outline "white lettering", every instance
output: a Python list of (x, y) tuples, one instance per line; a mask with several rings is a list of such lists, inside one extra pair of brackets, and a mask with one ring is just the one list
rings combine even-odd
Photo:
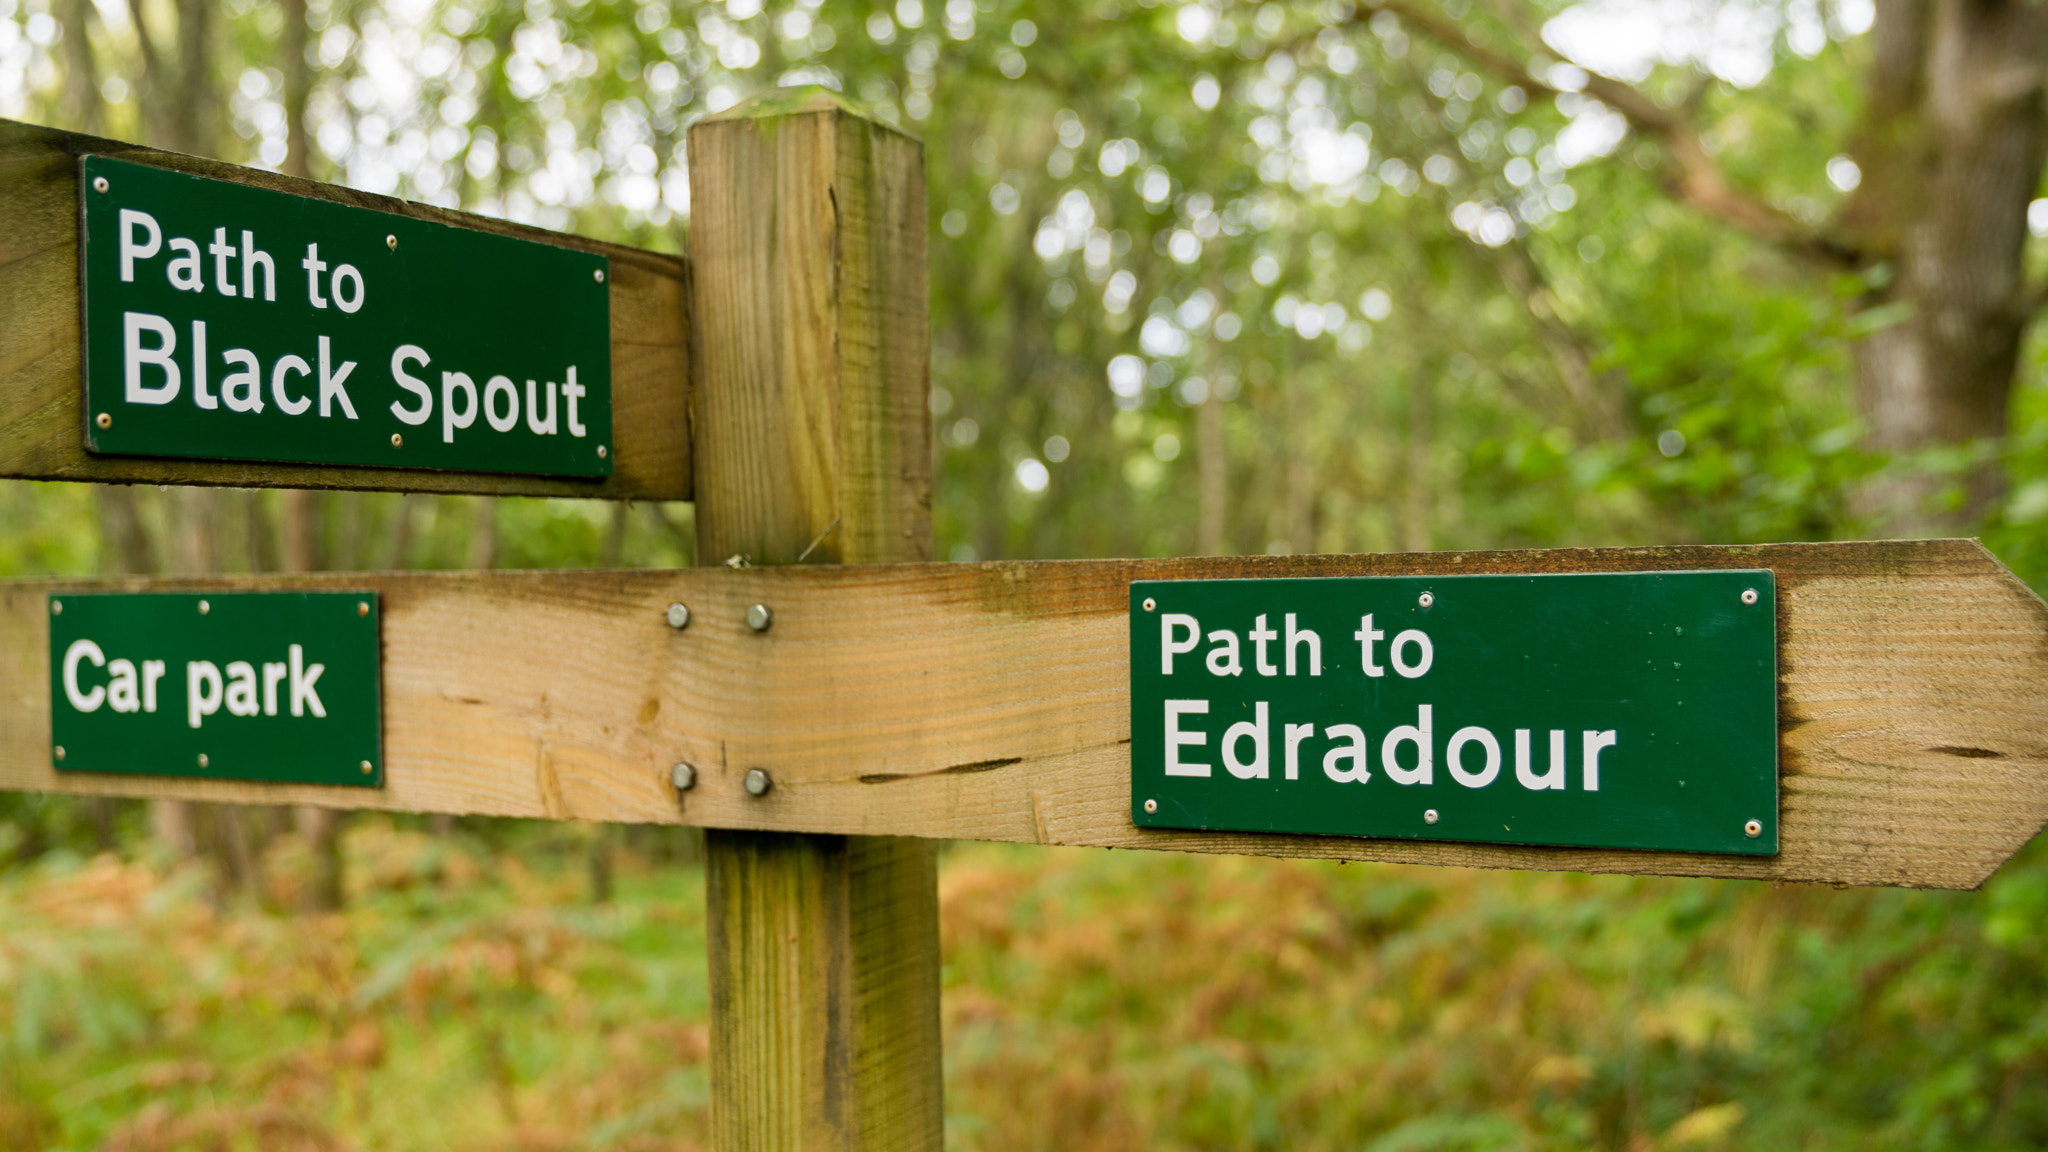
[[(466, 429), (473, 425), (477, 416), (478, 397), (473, 380), (465, 373), (443, 371), (442, 376), (442, 427), (444, 443), (454, 443), (453, 431), (459, 428)], [(467, 403), (464, 409), (458, 412), (453, 401), (458, 388), (466, 398)]]
[(321, 295), (320, 274), (329, 266), (318, 258), (317, 244), (309, 244), (306, 257), (302, 262), (302, 267), (307, 271), (309, 300), (316, 309), (325, 309), (329, 303)]
[(1263, 676), (1274, 676), (1280, 670), (1269, 661), (1266, 647), (1269, 642), (1279, 638), (1279, 634), (1267, 626), (1267, 615), (1261, 614), (1255, 618), (1255, 627), (1247, 635), (1254, 644), (1255, 666), (1257, 672)]
[(1315, 729), (1314, 724), (1298, 724), (1288, 723), (1283, 726), (1284, 762), (1284, 777), (1288, 780), (1297, 780), (1299, 776), (1299, 747), (1303, 740), (1313, 736)]
[(327, 713), (314, 687), (325, 668), (322, 664), (303, 665), (303, 646), (293, 643), (287, 650), (290, 669), (290, 696), (291, 712), (294, 717), (302, 716), (309, 707), (316, 717), (324, 718)]
[(586, 428), (580, 421), (578, 411), (578, 402), (585, 394), (585, 388), (576, 381), (576, 366), (572, 365), (568, 368), (566, 382), (563, 386), (563, 393), (567, 403), (567, 425), (572, 436), (580, 438), (586, 435)]
[(219, 667), (208, 661), (187, 662), (187, 683), (188, 723), (191, 728), (200, 729), (204, 717), (215, 714), (219, 710), (223, 696), (223, 683)]
[[(1333, 740), (1343, 739), (1349, 742), (1331, 748), (1325, 755), (1322, 768), (1328, 778), (1339, 783), (1354, 782), (1365, 783), (1370, 779), (1369, 764), (1369, 746), (1363, 729), (1359, 725), (1341, 724), (1324, 728), (1324, 736)], [(1353, 765), (1349, 770), (1337, 768), (1338, 762), (1349, 759)]]
[[(1395, 671), (1404, 678), (1417, 678), (1428, 672), (1433, 662), (1433, 646), (1428, 636), (1419, 630), (1406, 630), (1396, 636), (1389, 652), (1390, 661)], [(1420, 658), (1412, 664), (1403, 660), (1403, 650), (1410, 645), (1420, 649)]]
[(207, 410), (217, 409), (220, 401), (208, 391), (207, 364), (206, 325), (204, 321), (194, 320), (192, 331), (192, 379), (194, 387), (193, 398), (198, 407)]
[(221, 382), (220, 398), (231, 411), (257, 413), (263, 410), (260, 365), (254, 354), (245, 349), (230, 349), (222, 355), (224, 363), (231, 366), (239, 365), (242, 370), (228, 374)]
[(208, 246), (208, 252), (215, 257), (215, 279), (216, 287), (220, 294), (231, 297), (237, 296), (238, 292), (229, 273), (229, 261), (237, 255), (237, 249), (227, 242), (227, 229), (222, 227), (215, 230), (213, 240)]
[(1206, 658), (1207, 666), (1211, 673), (1218, 676), (1240, 676), (1243, 670), (1240, 660), (1240, 647), (1236, 633), (1225, 630), (1210, 632), (1206, 640), (1218, 646), (1211, 649)]
[(330, 400), (338, 400), (346, 417), (352, 421), (358, 418), (343, 384), (356, 366), (355, 361), (344, 361), (338, 373), (332, 373), (330, 365), (331, 346), (329, 337), (323, 335), (318, 338), (318, 350), (317, 357), (319, 366), (318, 391), (321, 418), (327, 418), (330, 414)]
[(389, 406), (392, 413), (404, 423), (414, 426), (424, 423), (431, 415), (433, 404), (432, 391), (425, 382), (409, 374), (404, 366), (409, 362), (416, 362), (423, 367), (430, 363), (430, 358), (424, 349), (412, 344), (404, 344), (395, 349), (391, 361), (391, 372), (395, 381), (419, 400), (419, 406), (416, 412), (395, 401)]
[[(1469, 788), (1483, 788), (1497, 779), (1501, 766), (1501, 750), (1496, 739), (1490, 731), (1482, 727), (1470, 726), (1458, 730), (1452, 737), (1446, 749), (1446, 766), (1453, 778), (1459, 783)], [(1461, 754), (1466, 744), (1478, 743), (1485, 752), (1485, 765), (1479, 772), (1467, 772), (1461, 761)]]
[(556, 404), (558, 385), (554, 382), (548, 382), (546, 387), (547, 413), (545, 420), (538, 418), (539, 409), (536, 392), (536, 381), (529, 379), (526, 383), (526, 418), (529, 429), (537, 435), (554, 435), (557, 430)]
[[(1432, 705), (1420, 705), (1418, 724), (1413, 726), (1404, 725), (1393, 728), (1383, 740), (1381, 751), (1382, 768), (1393, 782), (1405, 785), (1420, 784), (1429, 785), (1433, 779)], [(1411, 768), (1401, 767), (1398, 758), (1398, 750), (1402, 743), (1413, 744), (1417, 750), (1417, 764)]]
[[(1263, 779), (1269, 776), (1270, 727), (1269, 722), (1269, 703), (1262, 701), (1254, 704), (1254, 720), (1235, 723), (1225, 733), (1222, 744), (1225, 766), (1238, 779)], [(1253, 755), (1250, 761), (1241, 760), (1237, 754), (1238, 742), (1246, 737), (1253, 741)]]
[(1285, 632), (1284, 647), (1286, 676), (1296, 676), (1296, 654), (1298, 646), (1304, 643), (1308, 644), (1310, 676), (1321, 676), (1320, 653), (1320, 636), (1312, 630), (1297, 630), (1295, 613), (1287, 613), (1284, 622)]
[[(508, 432), (515, 428), (518, 422), (518, 395), (515, 384), (507, 377), (499, 375), (490, 378), (486, 385), (483, 400), (483, 409), (485, 418), (492, 429), (499, 432)], [(506, 402), (506, 412), (501, 418), (498, 412), (497, 398), (503, 394)]]
[[(177, 396), (182, 386), (181, 372), (173, 358), (177, 346), (173, 325), (161, 316), (128, 311), (124, 316), (124, 358), (125, 378), (124, 399), (131, 404), (166, 405)], [(145, 387), (142, 380), (145, 365), (159, 366), (164, 372), (163, 383)], [(146, 331), (155, 334), (159, 345), (152, 349), (142, 347), (141, 336)]]
[(273, 367), (271, 378), (271, 389), (273, 400), (286, 414), (294, 416), (306, 413), (313, 400), (309, 397), (292, 398), (285, 390), (287, 373), (295, 372), (301, 376), (311, 376), (312, 368), (304, 359), (294, 355), (288, 355), (279, 359)]
[(263, 689), (263, 711), (265, 715), (274, 716), (278, 714), (277, 690), (280, 683), (286, 680), (289, 666), (283, 662), (265, 662), (262, 667)]
[(1549, 770), (1541, 776), (1535, 775), (1531, 761), (1531, 732), (1526, 729), (1516, 729), (1515, 737), (1516, 778), (1522, 786), (1531, 790), (1561, 790), (1566, 787), (1565, 732), (1561, 730), (1549, 730)]
[(67, 698), (74, 709), (80, 712), (89, 713), (97, 710), (105, 700), (105, 687), (95, 685), (89, 693), (81, 691), (78, 679), (79, 663), (89, 660), (95, 667), (104, 667), (106, 662), (103, 652), (97, 644), (90, 640), (81, 638), (72, 642), (67, 649), (63, 664), (63, 682)]
[(1210, 711), (1207, 700), (1166, 700), (1165, 705), (1165, 776), (1206, 777), (1211, 775), (1211, 765), (1186, 763), (1179, 759), (1180, 748), (1186, 746), (1201, 746), (1206, 744), (1206, 732), (1183, 732), (1178, 725), (1182, 715), (1202, 715)]
[(107, 687), (108, 703), (112, 710), (119, 713), (138, 713), (141, 707), (137, 669), (131, 661), (117, 658), (108, 663), (109, 680)]
[[(160, 229), (154, 218), (146, 213), (124, 208), (119, 211), (118, 218), (121, 230), (120, 261), (122, 282), (133, 282), (135, 260), (153, 258), (160, 250), (162, 238)], [(138, 228), (147, 233), (146, 243), (137, 243)]]
[(1599, 754), (1603, 749), (1616, 746), (1617, 734), (1615, 730), (1597, 731), (1585, 730), (1582, 734), (1582, 786), (1585, 791), (1598, 791), (1600, 786), (1599, 769)]
[(228, 680), (225, 695), (226, 706), (231, 715), (250, 716), (258, 715), (259, 707), (255, 668), (248, 661), (236, 661), (228, 664), (225, 669)]
[(144, 660), (141, 665), (143, 677), (143, 712), (152, 713), (157, 712), (157, 685), (166, 672), (166, 662), (162, 660)]
[(168, 241), (169, 248), (175, 254), (168, 263), (166, 271), (167, 278), (174, 289), (181, 291), (203, 292), (205, 286), (198, 245), (190, 239), (175, 236)]
[[(361, 308), (365, 297), (365, 289), (361, 274), (350, 264), (340, 264), (335, 267), (330, 282), (330, 291), (334, 304), (344, 313), (353, 314)], [(345, 283), (353, 284), (352, 290), (345, 295), (343, 289)]]
[(253, 233), (244, 229), (241, 234), (242, 284), (242, 297), (254, 299), (255, 270), (260, 267), (263, 273), (264, 300), (275, 301), (275, 268), (269, 253), (254, 249)]

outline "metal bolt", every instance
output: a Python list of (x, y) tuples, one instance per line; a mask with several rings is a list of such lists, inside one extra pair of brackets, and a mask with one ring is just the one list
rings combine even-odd
[(103, 430), (111, 427), (112, 420), (110, 414), (102, 412), (96, 416), (95, 421), (96, 426)]
[(371, 761), (367, 760), (360, 761), (360, 769), (363, 774), (368, 775), (373, 773), (373, 765)]
[(203, 753), (199, 753), (197, 757), (197, 763), (200, 768), (205, 768), (209, 766), (209, 758), (207, 754)]
[(357, 605), (357, 610), (359, 617), (367, 617), (371, 608), (367, 601), (359, 601)]
[(1157, 813), (1158, 808), (1158, 802), (1154, 799), (1148, 799), (1143, 803), (1144, 811), (1149, 814)]
[(678, 762), (671, 769), (671, 781), (674, 788), (679, 791), (687, 791), (693, 788), (696, 782), (697, 774), (694, 766), (686, 762)]
[(1758, 603), (1759, 599), (1759, 593), (1754, 589), (1745, 589), (1741, 594), (1741, 600), (1744, 605), (1754, 605)]
[(394, 252), (398, 242), (395, 234), (388, 234), (386, 238), (387, 247)]
[(690, 620), (690, 611), (686, 605), (678, 602), (668, 606), (666, 613), (666, 619), (669, 626), (674, 629), (680, 630), (687, 627)]
[(758, 632), (766, 631), (772, 623), (772, 614), (769, 608), (762, 604), (753, 604), (746, 611), (746, 623), (752, 629)]
[(602, 269), (594, 270), (594, 281), (602, 284), (605, 280), (605, 273)]
[(1754, 819), (1747, 821), (1744, 827), (1744, 833), (1750, 838), (1756, 838), (1760, 837), (1763, 830), (1760, 821)]
[(608, 455), (608, 448), (603, 445), (599, 445), (596, 450), (596, 452), (600, 459), (606, 458)]
[(745, 789), (750, 795), (757, 797), (765, 795), (772, 788), (772, 782), (768, 774), (763, 769), (750, 769), (746, 774), (743, 781)]
[(109, 191), (110, 185), (106, 177), (100, 176), (93, 179), (93, 186), (95, 191), (101, 193), (105, 193)]
[(1147, 612), (1151, 612), (1155, 611), (1157, 607), (1156, 599), (1148, 597), (1142, 603), (1143, 609)]
[(1440, 818), (1438, 811), (1434, 809), (1427, 809), (1424, 814), (1424, 819), (1427, 824), (1434, 825), (1438, 823)]
[(61, 762), (66, 758), (66, 751), (62, 745), (54, 747), (53, 751), (55, 760)]
[(1433, 606), (1434, 602), (1434, 598), (1433, 593), (1425, 591), (1419, 595), (1418, 602), (1421, 608), (1427, 609)]
[(51, 608), (53, 615), (62, 615), (63, 607), (61, 601), (52, 601)]
[(390, 437), (391, 445), (395, 449), (402, 448), (403, 444), (402, 434), (394, 433)]
[(210, 603), (202, 598), (197, 605), (197, 610), (200, 615), (206, 615), (210, 613)]

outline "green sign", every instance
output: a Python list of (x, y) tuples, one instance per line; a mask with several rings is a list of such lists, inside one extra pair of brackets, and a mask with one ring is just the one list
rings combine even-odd
[(97, 453), (599, 477), (612, 474), (608, 260), (598, 255), (89, 155), (81, 160), (85, 447)]
[(1141, 827), (1315, 834), (1763, 855), (1778, 851), (1775, 583), (1769, 570), (1647, 573), (1140, 582), (1131, 584), (1132, 816)]
[(131, 594), (87, 593), (53, 594), (49, 599), (52, 763), (60, 771), (112, 772), (376, 787), (382, 784), (378, 602), (375, 592), (263, 593), (204, 592)]

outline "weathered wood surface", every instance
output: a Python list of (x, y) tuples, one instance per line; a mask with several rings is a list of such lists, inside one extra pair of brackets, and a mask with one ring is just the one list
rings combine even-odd
[[(694, 246), (698, 259), (696, 414), (698, 559), (712, 566), (735, 554), (759, 564), (907, 561), (929, 558), (931, 534), (923, 152), (917, 141), (848, 112), (828, 91), (778, 91), (693, 125), (690, 135)], [(707, 837), (707, 914), (712, 1018), (712, 1144), (726, 1150), (933, 1150), (944, 1145), (935, 842), (927, 839), (718, 830)], [(812, 771), (831, 763), (833, 752), (819, 746), (805, 758)]]
[[(1964, 888), (1976, 886), (2048, 822), (2048, 608), (1973, 541), (1777, 546), (627, 572), (343, 575), (106, 583), (94, 587), (375, 587), (384, 593), (387, 789), (382, 792), (53, 774), (48, 755), (46, 583), (0, 584), (0, 788), (452, 812), (1486, 866)], [(1779, 578), (1782, 853), (1768, 858), (1144, 830), (1128, 819), (1127, 583), (1134, 579), (1667, 570), (1767, 566)], [(666, 783), (674, 760), (695, 762), (702, 782), (680, 797)], [(747, 768), (768, 769), (776, 788), (755, 800), (740, 785)], [(741, 619), (755, 601), (775, 609), (774, 627), (757, 635)], [(694, 622), (678, 633), (661, 620), (670, 601), (689, 604)]]
[[(689, 320), (690, 268), (688, 260), (219, 162), (0, 119), (0, 477), (56, 480), (679, 500), (691, 499)], [(615, 472), (604, 481), (440, 471), (91, 455), (84, 450), (81, 418), (78, 156), (97, 154), (395, 214), (604, 254), (609, 258)]]

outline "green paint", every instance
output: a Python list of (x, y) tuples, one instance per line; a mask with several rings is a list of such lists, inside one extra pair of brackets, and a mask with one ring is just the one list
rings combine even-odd
[(379, 613), (375, 592), (265, 593), (57, 593), (49, 596), (52, 763), (60, 771), (108, 772), (377, 787), (382, 785)]
[(81, 159), (85, 446), (99, 453), (590, 477), (612, 474), (608, 261), (599, 255), (93, 156)]
[(1132, 815), (1139, 826), (1768, 855), (1778, 850), (1774, 578), (1768, 570), (1658, 573), (1135, 582), (1131, 585)]

